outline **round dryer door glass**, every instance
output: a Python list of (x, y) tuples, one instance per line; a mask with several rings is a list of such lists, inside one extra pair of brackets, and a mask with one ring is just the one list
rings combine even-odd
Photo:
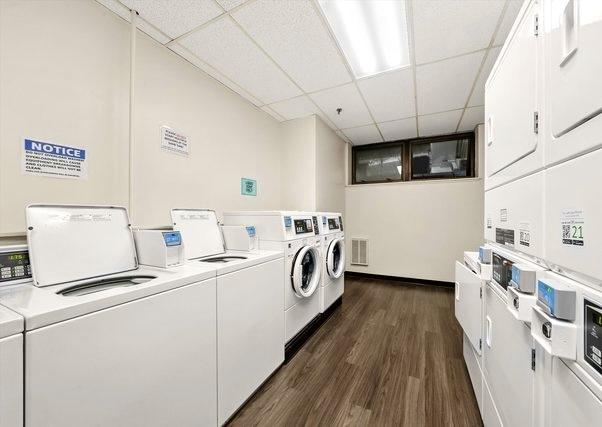
[(339, 278), (343, 274), (345, 265), (345, 252), (344, 243), (343, 239), (337, 238), (330, 243), (327, 254), (327, 258), (326, 262), (327, 270), (328, 275), (332, 278)]
[(294, 290), (297, 296), (306, 298), (312, 296), (319, 284), (320, 274), (319, 252), (314, 246), (304, 246), (297, 254), (293, 266), (291, 277)]

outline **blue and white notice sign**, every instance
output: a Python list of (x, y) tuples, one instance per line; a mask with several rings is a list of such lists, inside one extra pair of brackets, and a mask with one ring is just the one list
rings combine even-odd
[(86, 149), (64, 146), (46, 142), (24, 139), (23, 147), (22, 166), (22, 170), (23, 174), (51, 177), (59, 178), (80, 179), (87, 179), (87, 166)]

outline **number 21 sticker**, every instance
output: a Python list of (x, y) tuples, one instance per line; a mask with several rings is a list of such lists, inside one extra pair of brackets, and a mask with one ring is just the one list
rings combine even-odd
[(583, 211), (576, 209), (567, 209), (562, 211), (561, 221), (562, 243), (565, 245), (584, 246), (584, 240), (585, 224)]

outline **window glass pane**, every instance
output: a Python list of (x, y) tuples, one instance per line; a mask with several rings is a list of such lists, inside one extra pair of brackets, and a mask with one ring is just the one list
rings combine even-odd
[(395, 146), (381, 147), (370, 149), (355, 150), (355, 179), (356, 183), (393, 180), (401, 180), (402, 165), (401, 162), (401, 153), (402, 149), (400, 145)]
[(420, 143), (412, 144), (411, 163), (412, 161), (412, 178), (447, 177), (465, 177), (468, 173), (469, 139), (462, 139), (445, 141)]

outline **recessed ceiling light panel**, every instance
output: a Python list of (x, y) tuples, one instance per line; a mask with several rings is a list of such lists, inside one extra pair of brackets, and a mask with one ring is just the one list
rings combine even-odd
[(336, 39), (352, 69), (356, 78), (364, 77), (395, 69), (402, 68), (410, 64), (409, 55), (409, 49), (405, 1), (401, 0), (317, 0)]

